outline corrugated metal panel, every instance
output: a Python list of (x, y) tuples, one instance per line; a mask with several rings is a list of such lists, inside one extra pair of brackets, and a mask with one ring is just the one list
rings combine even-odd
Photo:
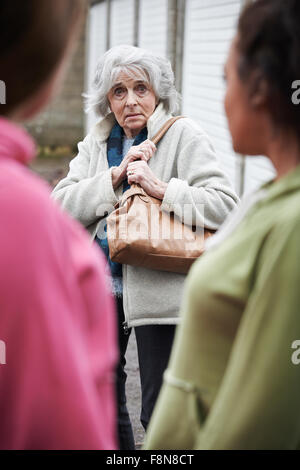
[[(106, 49), (107, 14), (106, 2), (102, 2), (90, 8), (87, 35), (88, 33), (88, 42), (87, 65), (86, 87), (89, 91), (94, 76), (96, 65), (100, 57), (105, 53)], [(97, 117), (91, 112), (87, 114), (85, 125), (87, 133), (97, 120)]]
[[(241, 183), (240, 178), (239, 163), (232, 147), (231, 139), (223, 106), (225, 87), (222, 79), (224, 66), (231, 41), (236, 31), (236, 25), (243, 1), (239, 0), (186, 0), (186, 12), (183, 87), (183, 114), (188, 115), (199, 123), (210, 136), (217, 151), (223, 170), (227, 173), (237, 190), (239, 189)], [(246, 157), (243, 186), (245, 193), (251, 192), (264, 182), (272, 178), (275, 172), (273, 167), (269, 160), (263, 157)]]
[(140, 0), (139, 32), (139, 46), (160, 55), (165, 56), (167, 55), (167, 38), (168, 16), (168, 0)]
[(110, 43), (110, 47), (122, 44), (134, 45), (134, 0), (113, 0), (111, 3)]
[(223, 171), (227, 173), (237, 190), (240, 184), (238, 180), (236, 156), (233, 151), (223, 104), (225, 85), (223, 81), (223, 70), (231, 41), (235, 33), (237, 21), (241, 6), (241, 0), (187, 0), (186, 7), (185, 39), (184, 52), (183, 87), (183, 113), (198, 122), (209, 135), (216, 149)]
[(246, 160), (245, 170), (244, 193), (251, 193), (265, 182), (270, 180), (274, 178), (275, 174), (275, 169), (270, 160), (265, 157), (256, 157), (248, 156)]

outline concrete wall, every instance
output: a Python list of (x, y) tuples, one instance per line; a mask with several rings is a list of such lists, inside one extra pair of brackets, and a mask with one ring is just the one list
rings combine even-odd
[(70, 62), (64, 84), (57, 98), (38, 116), (32, 121), (28, 122), (26, 126), (29, 131), (36, 139), (38, 144), (42, 146), (67, 146), (74, 147), (78, 141), (82, 140), (84, 131), (84, 118), (82, 93), (84, 92), (85, 62), (86, 50), (86, 39), (85, 24), (83, 24), (77, 48)]

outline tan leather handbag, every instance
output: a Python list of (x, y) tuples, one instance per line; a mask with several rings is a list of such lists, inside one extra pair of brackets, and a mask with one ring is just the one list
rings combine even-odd
[[(198, 227), (193, 227), (183, 224), (177, 216), (161, 210), (161, 200), (148, 195), (139, 184), (133, 184), (123, 195), (115, 210), (107, 217), (107, 236), (111, 261), (158, 270), (182, 273), (187, 273), (192, 263), (204, 252), (204, 240), (214, 232)], [(175, 121), (183, 117), (182, 115), (169, 119), (152, 140), (156, 145)]]

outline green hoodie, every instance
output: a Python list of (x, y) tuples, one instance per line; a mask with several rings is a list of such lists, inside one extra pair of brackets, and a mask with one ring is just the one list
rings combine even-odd
[(146, 449), (300, 449), (300, 364), (298, 365), (300, 338), (300, 164), (296, 169), (279, 180), (265, 185), (265, 197), (252, 206), (239, 224), (222, 243), (213, 247), (194, 264), (186, 281), (184, 299), (181, 310), (182, 322), (178, 328), (170, 361), (162, 389), (148, 431), (146, 442)]

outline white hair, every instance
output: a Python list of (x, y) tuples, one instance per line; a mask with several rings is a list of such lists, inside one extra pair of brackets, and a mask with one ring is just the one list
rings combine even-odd
[(107, 95), (116, 82), (120, 73), (124, 72), (133, 78), (137, 77), (150, 84), (159, 102), (162, 102), (166, 110), (171, 113), (175, 113), (178, 109), (180, 96), (175, 87), (174, 82), (174, 74), (169, 60), (144, 49), (127, 45), (120, 45), (109, 49), (100, 59), (96, 68), (91, 92), (83, 95), (85, 97), (86, 111), (94, 110), (97, 115), (105, 117), (110, 111)]

